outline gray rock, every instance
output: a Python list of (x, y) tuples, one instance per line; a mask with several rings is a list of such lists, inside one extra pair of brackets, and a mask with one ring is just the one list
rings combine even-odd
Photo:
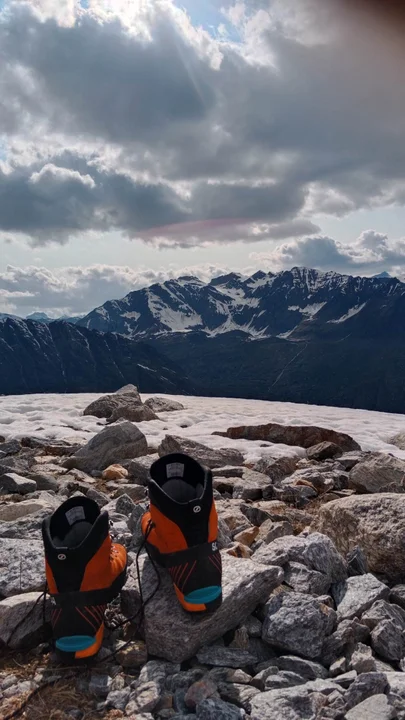
[(150, 467), (160, 456), (156, 453), (150, 454), (135, 459), (125, 460), (121, 463), (124, 468), (128, 470), (129, 476), (129, 481), (141, 485), (147, 485), (150, 478)]
[(401, 493), (405, 491), (405, 460), (383, 453), (373, 455), (368, 459), (355, 465), (350, 474), (349, 486), (360, 492), (372, 493), (391, 492), (399, 492)]
[(354, 669), (350, 671), (342, 674), (334, 678), (334, 682), (340, 687), (344, 689), (348, 689), (357, 678), (357, 673)]
[(14, 502), (6, 504), (0, 507), (0, 528), (2, 527), (6, 528), (10, 524), (20, 519), (21, 519), (23, 524), (26, 517), (30, 515), (41, 514), (41, 518), (52, 512), (61, 501), (49, 495), (49, 500), (35, 499), (29, 499), (18, 502)]
[(260, 638), (262, 633), (262, 624), (260, 620), (256, 617), (252, 615), (245, 619), (243, 625), (247, 631), (249, 636), (255, 638)]
[(361, 461), (366, 457), (367, 457), (367, 453), (361, 451), (357, 452), (348, 452), (339, 457), (337, 461), (344, 469), (346, 471), (350, 471), (357, 463)]
[(301, 676), (296, 673), (289, 671), (282, 671), (277, 674), (268, 676), (265, 681), (264, 690), (269, 690), (285, 688), (292, 687), (299, 685), (305, 684), (306, 680)]
[(89, 692), (97, 697), (101, 697), (103, 698), (107, 697), (110, 692), (112, 683), (112, 679), (109, 675), (105, 674), (92, 674), (89, 684)]
[(252, 557), (255, 562), (285, 565), (288, 562), (295, 562), (303, 564), (309, 569), (322, 573), (325, 577), (325, 583), (328, 588), (331, 584), (346, 578), (346, 568), (345, 563), (328, 537), (319, 533), (312, 533), (308, 536), (288, 536), (279, 538), (268, 545), (262, 545)]
[(387, 677), (382, 673), (366, 673), (358, 676), (351, 685), (345, 696), (345, 700), (347, 708), (350, 709), (371, 696), (384, 693), (387, 686)]
[(29, 479), (34, 480), (39, 491), (49, 491), (58, 492), (60, 488), (60, 481), (50, 474), (46, 473), (29, 473)]
[(359, 674), (376, 671), (376, 663), (374, 657), (373, 657), (371, 648), (367, 646), (362, 643), (359, 643), (352, 654), (350, 661), (350, 667), (354, 670)]
[(159, 702), (161, 696), (164, 689), (167, 677), (172, 674), (179, 671), (179, 667), (171, 664), (158, 661), (149, 661), (142, 669), (139, 678), (134, 684), (134, 691), (130, 693), (130, 698), (126, 710), (127, 715), (145, 712), (153, 712)]
[(123, 484), (115, 491), (114, 496), (115, 498), (119, 497), (123, 495), (127, 495), (135, 503), (145, 501), (147, 497), (147, 492), (145, 487), (139, 485), (133, 484)]
[[(356, 495), (329, 503), (321, 507), (313, 524), (318, 530), (326, 532), (331, 538), (340, 552), (346, 556), (349, 551), (358, 545), (362, 547), (367, 560), (370, 572), (380, 573), (387, 577), (392, 583), (399, 582), (405, 575), (405, 555), (403, 551), (403, 539), (405, 535), (405, 495), (396, 493), (377, 493), (379, 494)], [(395, 523), (391, 520), (395, 516)], [(383, 537), (385, 542), (380, 542)]]
[(312, 460), (323, 461), (327, 459), (337, 457), (342, 454), (342, 449), (336, 444), (332, 442), (324, 441), (308, 448), (307, 453), (308, 459)]
[(397, 585), (391, 589), (390, 596), (390, 601), (401, 607), (401, 608), (405, 610), (405, 585)]
[(19, 453), (21, 449), (21, 445), (19, 441), (14, 439), (7, 442), (2, 442), (0, 450), (0, 457), (3, 458), (10, 456), (15, 455)]
[(294, 533), (293, 527), (289, 521), (283, 521), (275, 522), (271, 520), (265, 520), (260, 527), (259, 533), (257, 537), (257, 541), (262, 541), (267, 544), (271, 543), (278, 538), (293, 535)]
[(184, 406), (180, 402), (163, 397), (152, 397), (145, 400), (144, 405), (148, 407), (156, 413), (165, 412), (170, 412), (184, 410)]
[(330, 586), (330, 579), (325, 575), (314, 570), (310, 570), (304, 564), (293, 562), (285, 564), (284, 571), (284, 581), (296, 591), (302, 593), (312, 594), (318, 596), (327, 593)]
[(106, 494), (93, 488), (90, 488), (87, 493), (87, 497), (93, 500), (98, 504), (100, 508), (106, 506), (110, 501), (110, 497)]
[(129, 687), (119, 690), (114, 690), (110, 692), (107, 696), (106, 703), (106, 707), (121, 710), (125, 709), (129, 701), (130, 692), (131, 692)]
[(311, 720), (322, 717), (320, 712), (327, 702), (327, 695), (339, 689), (337, 685), (326, 680), (317, 680), (290, 688), (272, 690), (258, 694), (251, 701), (251, 720)]
[[(171, 676), (170, 681), (169, 690), (174, 693), (178, 690), (182, 690), (187, 691), (189, 687), (202, 679), (206, 674), (206, 669), (201, 668), (193, 668), (187, 671), (182, 671)], [(227, 670), (224, 670), (221, 679), (226, 677)], [(210, 672), (208, 675), (211, 677)]]
[[(282, 582), (283, 574), (280, 568), (261, 566), (248, 560), (240, 560), (222, 553), (223, 571), (223, 603), (215, 613), (197, 619), (185, 613), (177, 601), (168, 572), (161, 571), (161, 584), (159, 590), (145, 607), (145, 634), (149, 653), (179, 662), (190, 658), (205, 644), (212, 642), (229, 630), (236, 627), (262, 602), (266, 600), (274, 588)], [(140, 606), (139, 590), (135, 570), (131, 568), (128, 580), (121, 594), (124, 607), (132, 615)], [(149, 561), (141, 555), (140, 562), (141, 579), (144, 598), (148, 597), (156, 587), (156, 575)], [(178, 637), (182, 637), (182, 643), (178, 642)]]
[(384, 600), (377, 600), (362, 616), (362, 623), (366, 624), (370, 629), (374, 629), (381, 621), (388, 620), (392, 620), (398, 627), (398, 632), (405, 631), (405, 610), (399, 606), (388, 602)]
[(24, 495), (33, 492), (37, 489), (37, 485), (35, 481), (11, 472), (12, 473), (6, 473), (0, 476), (0, 495), (4, 495), (16, 493)]
[(218, 477), (225, 478), (241, 478), (245, 469), (244, 467), (238, 466), (227, 465), (222, 467), (213, 469), (212, 472), (214, 479)]
[(270, 484), (270, 481), (268, 476), (262, 473), (247, 469), (245, 469), (241, 478), (234, 478), (233, 487), (233, 498), (245, 500), (256, 500), (262, 498), (264, 495), (266, 490)]
[(371, 631), (371, 643), (374, 651), (384, 659), (391, 661), (399, 661), (405, 656), (405, 642), (403, 632), (399, 631), (399, 625), (391, 620), (383, 620)]
[(347, 653), (353, 651), (357, 643), (362, 642), (367, 642), (370, 635), (370, 631), (368, 627), (355, 618), (352, 620), (345, 620), (340, 622), (335, 632), (325, 640), (322, 650), (321, 661), (326, 666), (330, 666)]
[(243, 456), (238, 450), (231, 448), (223, 448), (219, 450), (213, 449), (190, 439), (166, 435), (159, 446), (158, 451), (160, 457), (170, 453), (174, 453), (178, 452), (190, 455), (205, 466), (211, 468), (220, 467), (226, 465), (243, 465), (244, 460)]
[[(43, 630), (43, 612), (42, 593), (35, 592), (31, 592), (6, 598), (0, 601), (0, 645), (9, 645), (10, 648), (16, 649), (28, 646), (31, 643), (36, 643)], [(45, 605), (45, 619), (49, 622), (50, 614), (50, 602), (48, 599)]]
[(357, 546), (347, 554), (347, 558), (348, 572), (349, 576), (363, 575), (368, 573), (367, 559), (361, 547)]
[(256, 688), (245, 684), (231, 683), (219, 683), (218, 689), (221, 699), (243, 708), (246, 712), (250, 712), (252, 698), (261, 691)]
[(115, 410), (123, 405), (142, 406), (142, 400), (136, 387), (132, 385), (129, 385), (119, 391), (113, 394), (102, 396), (86, 407), (83, 413), (85, 415), (89, 415), (101, 418), (109, 418)]
[(275, 459), (270, 457), (261, 458), (256, 464), (254, 468), (256, 472), (261, 473), (268, 476), (273, 482), (277, 482), (291, 475), (296, 469), (299, 458), (295, 457), (287, 457)]
[(322, 604), (316, 599), (300, 593), (280, 593), (272, 597), (266, 606), (266, 615), (263, 627), (263, 640), (272, 646), (294, 653), (299, 653), (305, 657), (312, 659), (320, 656), (325, 638), (332, 633), (336, 614), (333, 610)]
[(207, 676), (192, 684), (188, 689), (184, 697), (185, 707), (194, 710), (199, 703), (210, 697), (217, 695), (217, 685), (210, 677)]
[(329, 675), (332, 679), (345, 673), (347, 668), (347, 659), (343, 656), (331, 664), (329, 668)]
[(246, 715), (244, 710), (221, 700), (209, 698), (210, 699), (205, 700), (197, 706), (196, 713), (197, 720), (243, 720), (246, 716)]
[(38, 540), (27, 541), (18, 539), (0, 538), (0, 598), (8, 597), (22, 593), (35, 591), (43, 589), (45, 581), (45, 569), (43, 553), (43, 544)]
[(391, 720), (397, 717), (397, 713), (384, 694), (378, 694), (369, 698), (358, 704), (346, 713), (345, 720)]
[(245, 650), (217, 646), (211, 645), (213, 646), (204, 646), (198, 651), (197, 656), (198, 661), (202, 664), (222, 667), (241, 668), (253, 665), (257, 662), (257, 658)]
[(328, 677), (328, 671), (319, 663), (308, 660), (303, 658), (289, 655), (291, 656), (280, 656), (275, 662), (279, 669), (294, 672), (308, 680), (314, 680), (318, 678), (325, 679)]
[(102, 470), (113, 464), (119, 463), (122, 459), (138, 457), (147, 454), (147, 442), (143, 433), (134, 425), (131, 422), (126, 421), (104, 428), (101, 432), (94, 436), (91, 440), (72, 457), (67, 458), (64, 462), (65, 467), (69, 468), (76, 468), (89, 472), (96, 470)]
[(389, 588), (378, 580), (373, 574), (367, 574), (366, 575), (349, 577), (346, 582), (337, 584), (333, 590), (333, 595), (337, 606), (338, 620), (355, 618), (359, 617), (378, 600), (383, 599), (388, 599), (389, 595)]

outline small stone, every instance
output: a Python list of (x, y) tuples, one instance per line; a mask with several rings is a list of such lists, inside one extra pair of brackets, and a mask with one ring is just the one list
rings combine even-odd
[(89, 686), (89, 693), (98, 697), (107, 697), (111, 689), (112, 679), (109, 675), (101, 675), (93, 674), (90, 679)]
[(405, 585), (397, 585), (391, 589), (390, 596), (390, 602), (394, 603), (401, 607), (405, 610)]
[(247, 650), (249, 646), (250, 638), (246, 627), (242, 626), (235, 630), (233, 639), (229, 645), (229, 647), (238, 649)]
[(336, 443), (324, 441), (308, 448), (307, 453), (308, 459), (311, 460), (323, 461), (330, 458), (334, 458), (342, 455), (342, 450)]
[(371, 697), (358, 704), (346, 713), (345, 720), (391, 720), (397, 717), (397, 714), (394, 707), (389, 702), (388, 698), (383, 694), (378, 694)]
[(184, 702), (185, 700), (186, 707), (194, 710), (197, 706), (206, 699), (211, 697), (217, 692), (217, 685), (208, 678), (204, 678), (190, 686), (185, 695)]
[(130, 497), (133, 501), (135, 503), (141, 502), (146, 499), (147, 495), (146, 489), (142, 486), (133, 484), (128, 484), (126, 483), (117, 489), (114, 494), (114, 498), (117, 498), (125, 494)]
[(222, 666), (234, 668), (241, 668), (253, 665), (257, 662), (257, 658), (245, 650), (234, 649), (216, 646), (207, 646), (200, 649), (197, 654), (197, 659), (201, 664), (215, 666)]
[(197, 720), (243, 720), (246, 716), (245, 711), (219, 699), (207, 699), (200, 704), (197, 708), (196, 711)]
[(351, 669), (355, 670), (359, 674), (376, 671), (376, 663), (374, 657), (373, 657), (371, 648), (367, 646), (360, 642), (356, 647), (351, 657), (350, 664)]
[(244, 626), (246, 629), (250, 637), (256, 638), (260, 638), (262, 634), (262, 624), (260, 620), (251, 614), (244, 622)]
[(94, 488), (90, 488), (87, 493), (87, 497), (90, 499), (94, 500), (100, 506), (98, 507), (103, 507), (109, 503), (110, 501), (110, 497), (104, 493), (103, 493), (99, 491)]
[(350, 686), (350, 687), (346, 694), (345, 699), (347, 708), (350, 709), (364, 700), (374, 695), (384, 693), (387, 683), (387, 678), (383, 673), (366, 673), (358, 676)]
[(36, 482), (20, 475), (16, 473), (10, 472), (11, 473), (6, 473), (0, 476), (0, 496), (14, 493), (24, 495), (37, 491), (37, 486)]
[(124, 479), (128, 477), (128, 470), (121, 466), (122, 465), (114, 464), (106, 468), (102, 473), (102, 479), (107, 480), (111, 480)]
[(357, 674), (355, 670), (350, 671), (342, 674), (334, 678), (334, 682), (341, 687), (345, 689), (348, 689), (352, 683), (356, 680)]
[[(7, 644), (13, 649), (25, 647), (31, 643), (37, 643), (39, 638), (43, 632), (43, 594), (36, 592), (30, 592), (10, 597), (0, 601), (0, 644)], [(45, 619), (49, 622), (50, 614), (50, 601), (47, 600), (45, 606)]]
[(389, 588), (378, 580), (374, 575), (368, 574), (359, 576), (349, 577), (347, 581), (334, 587), (333, 595), (337, 606), (338, 620), (349, 619), (359, 616), (366, 610), (371, 607), (376, 600), (389, 598)]
[(222, 699), (243, 708), (248, 712), (250, 712), (252, 698), (260, 692), (257, 688), (245, 684), (229, 683), (221, 683), (218, 688), (219, 693)]
[(246, 559), (252, 557), (252, 550), (246, 545), (239, 542), (233, 542), (231, 546), (224, 551), (228, 554), (233, 557), (240, 558), (244, 558)]
[(368, 573), (367, 559), (362, 549), (358, 546), (357, 546), (347, 554), (348, 572), (349, 576), (363, 575)]
[(251, 682), (252, 686), (257, 687), (259, 690), (264, 691), (267, 678), (270, 676), (277, 675), (279, 674), (279, 668), (275, 665), (269, 665), (269, 666), (259, 671), (253, 678)]
[(123, 668), (134, 667), (134, 668), (144, 666), (148, 658), (147, 648), (145, 642), (141, 640), (134, 640), (131, 644), (118, 651), (116, 654), (117, 661)]
[(403, 635), (397, 623), (392, 620), (383, 620), (371, 631), (371, 641), (374, 651), (384, 659), (391, 661), (399, 661), (404, 657), (405, 651), (405, 644)]
[(293, 672), (285, 671), (281, 671), (276, 675), (270, 676), (266, 678), (264, 690), (266, 691), (276, 689), (293, 687), (303, 684), (307, 681), (303, 677)]
[(308, 569), (306, 566), (300, 563), (290, 562), (285, 565), (284, 570), (284, 582), (298, 592), (305, 593), (318, 596), (327, 593), (330, 586), (330, 581), (329, 577), (317, 571)]
[(345, 673), (347, 668), (347, 660), (344, 656), (332, 663), (329, 669), (329, 676), (334, 678)]
[(124, 710), (128, 703), (130, 694), (130, 688), (128, 687), (123, 689), (111, 691), (108, 695), (106, 701), (106, 707), (108, 707), (120, 710)]
[(328, 677), (328, 671), (319, 663), (308, 660), (300, 657), (292, 656), (281, 656), (275, 661), (280, 670), (293, 672), (308, 680), (314, 680), (318, 678), (322, 678), (324, 679)]
[(268, 544), (272, 542), (278, 538), (294, 534), (293, 528), (290, 522), (285, 520), (286, 521), (275, 522), (271, 519), (264, 521), (260, 527), (258, 535), (257, 540), (261, 540)]
[(243, 671), (244, 670), (238, 669), (234, 670), (230, 669), (228, 672), (227, 680), (229, 683), (244, 684), (250, 684), (251, 680), (252, 680), (252, 676)]
[(259, 527), (252, 527), (246, 529), (239, 533), (234, 536), (234, 542), (240, 543), (249, 547), (253, 544), (259, 532)]
[(316, 599), (300, 593), (281, 593), (271, 598), (266, 607), (266, 615), (263, 627), (263, 640), (272, 646), (295, 653), (299, 653), (305, 657), (312, 659), (320, 656), (324, 640), (333, 630), (336, 613), (328, 607), (320, 603)]

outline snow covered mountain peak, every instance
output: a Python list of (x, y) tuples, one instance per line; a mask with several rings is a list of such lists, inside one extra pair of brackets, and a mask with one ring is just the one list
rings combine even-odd
[(395, 278), (384, 279), (347, 276), (304, 267), (295, 267), (290, 270), (273, 273), (260, 271), (249, 277), (233, 272), (213, 279), (207, 283), (194, 276), (184, 276), (132, 292), (121, 300), (110, 301), (90, 313), (77, 323), (91, 329), (116, 332), (132, 338), (155, 338), (176, 333), (191, 333), (200, 332), (210, 337), (237, 331), (244, 333), (247, 339), (275, 337), (296, 341), (324, 333), (328, 338), (349, 332), (363, 332), (369, 323), (377, 323), (379, 316), (387, 327), (387, 316), (400, 317), (405, 307), (405, 285)]

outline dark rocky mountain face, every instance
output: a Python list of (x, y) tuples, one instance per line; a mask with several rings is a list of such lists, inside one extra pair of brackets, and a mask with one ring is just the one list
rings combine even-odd
[(233, 273), (217, 278), (206, 284), (197, 278), (184, 277), (130, 293), (123, 299), (108, 302), (79, 321), (79, 325), (92, 329), (117, 332), (132, 338), (154, 338), (173, 333), (202, 332), (211, 337), (239, 330), (252, 339), (276, 337), (287, 338), (291, 341), (315, 338), (343, 339), (350, 333), (360, 337), (385, 337), (389, 335), (397, 337), (405, 331), (402, 320), (405, 298), (405, 284), (394, 278), (369, 278), (345, 276), (332, 272), (324, 273), (302, 267), (276, 274), (260, 272), (249, 278)]
[(143, 392), (190, 393), (188, 382), (175, 364), (157, 350), (142, 342), (136, 342), (112, 333), (101, 333), (60, 321), (46, 323), (8, 318), (0, 321), (0, 394), (84, 392), (103, 392), (114, 391), (126, 384), (133, 383)]

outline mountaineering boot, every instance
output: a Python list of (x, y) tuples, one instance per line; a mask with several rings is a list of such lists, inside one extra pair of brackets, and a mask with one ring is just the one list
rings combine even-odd
[(118, 595), (126, 580), (127, 554), (123, 546), (112, 543), (109, 531), (109, 518), (107, 512), (101, 512), (96, 502), (84, 496), (73, 497), (66, 501), (50, 516), (43, 521), (42, 532), (45, 551), (46, 576), (49, 592), (55, 603), (51, 617), (53, 635), (57, 652), (61, 660), (68, 662), (92, 657), (100, 650), (104, 633), (104, 615), (107, 604)]
[(217, 542), (218, 528), (218, 520), (213, 495), (211, 471), (202, 467), (195, 459), (180, 453), (174, 453), (161, 458), (152, 464), (150, 471), (151, 479), (148, 484), (150, 507), (142, 519), (142, 530), (148, 552), (157, 563), (167, 568), (172, 579), (177, 597), (184, 609), (190, 612), (215, 611), (222, 603), (222, 564)]

